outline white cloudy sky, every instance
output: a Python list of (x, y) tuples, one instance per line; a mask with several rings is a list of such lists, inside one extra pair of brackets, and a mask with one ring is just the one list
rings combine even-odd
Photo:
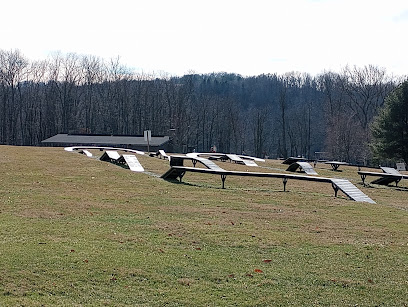
[(153, 72), (166, 72), (176, 76), (189, 72), (204, 73), (225, 71), (249, 76), (264, 73), (281, 73), (296, 71), (318, 74), (325, 70), (338, 71), (347, 64), (361, 66), (371, 64), (386, 68), (389, 73), (400, 75), (408, 75), (408, 0), (204, 0), (20, 0), (16, 1), (0, 0), (0, 50), (18, 49), (28, 58), (34, 60), (44, 59), (51, 53), (57, 51), (91, 55), (107, 59), (119, 56), (123, 64), (138, 71)]

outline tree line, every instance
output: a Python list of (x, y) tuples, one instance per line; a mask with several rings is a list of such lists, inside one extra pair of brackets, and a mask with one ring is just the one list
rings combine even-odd
[(314, 158), (316, 152), (323, 152), (325, 157), (357, 163), (367, 163), (371, 157), (368, 145), (371, 138), (370, 125), (384, 103), (385, 97), (401, 82), (401, 77), (389, 75), (385, 69), (371, 65), (363, 67), (345, 67), (339, 72), (326, 71), (314, 77), (306, 73), (267, 74), (245, 77), (234, 73), (188, 74), (181, 76), (173, 76), (166, 74), (135, 73), (120, 62), (119, 58), (107, 61), (91, 55), (65, 54), (55, 54), (43, 61), (30, 61), (18, 50), (0, 50), (0, 143), (12, 145), (40, 145), (42, 140), (59, 133), (83, 133), (117, 135), (142, 135), (144, 130), (150, 129), (153, 135), (171, 135), (173, 151), (180, 152), (192, 150), (207, 151), (215, 145), (218, 151), (275, 157), (302, 156)]

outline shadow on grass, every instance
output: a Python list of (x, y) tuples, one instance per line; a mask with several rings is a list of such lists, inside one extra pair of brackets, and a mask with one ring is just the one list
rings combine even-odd
[[(207, 185), (203, 184), (199, 184), (191, 183), (183, 181), (180, 182), (179, 180), (175, 179), (164, 179), (167, 181), (171, 183), (172, 183), (185, 186), (198, 187), (202, 187), (216, 189), (222, 190), (224, 189), (220, 186)], [(227, 189), (226, 187), (225, 189)]]
[[(179, 180), (171, 179), (166, 179), (166, 181), (176, 184), (186, 186), (204, 188), (220, 190), (245, 191), (253, 191), (269, 193), (293, 193), (302, 194), (305, 192), (299, 191), (294, 191), (286, 189), (286, 192), (282, 189), (276, 190), (271, 189), (253, 188), (238, 188), (230, 187), (226, 186), (224, 189), (220, 186), (216, 186), (207, 184), (197, 183), (193, 183), (182, 181), (181, 183)], [(332, 197), (333, 195), (324, 194), (318, 193), (309, 193), (308, 191), (308, 194), (319, 195), (325, 197)], [(337, 197), (346, 199), (348, 199), (343, 197), (339, 196)]]
[(370, 184), (366, 184), (365, 187), (362, 183), (358, 183), (363, 187), (373, 189), (384, 189), (400, 191), (408, 192), (408, 187), (404, 187), (388, 185), (382, 185)]

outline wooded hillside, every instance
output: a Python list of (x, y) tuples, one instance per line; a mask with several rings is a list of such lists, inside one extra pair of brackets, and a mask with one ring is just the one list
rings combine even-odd
[(283, 157), (301, 155), (313, 158), (316, 151), (328, 152), (328, 157), (351, 162), (365, 163), (371, 158), (367, 145), (369, 139), (369, 126), (388, 93), (400, 82), (399, 78), (388, 75), (384, 69), (375, 66), (357, 67), (345, 67), (340, 73), (326, 72), (314, 77), (306, 73), (268, 74), (256, 76), (242, 76), (232, 73), (188, 74), (181, 77), (159, 74), (134, 73), (117, 59), (107, 62), (97, 57), (72, 54), (56, 54), (44, 61), (30, 62), (17, 50), (8, 51), (0, 50), (0, 143), (11, 145), (39, 145), (42, 140), (58, 133), (77, 133), (142, 135), (145, 129), (150, 129), (154, 135), (171, 135), (173, 142), (173, 150), (179, 152), (189, 150), (208, 151), (213, 144), (221, 152), (244, 153), (258, 156)]

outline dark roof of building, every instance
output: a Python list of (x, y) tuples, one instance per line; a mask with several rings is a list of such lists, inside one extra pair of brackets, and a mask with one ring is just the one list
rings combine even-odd
[[(73, 144), (113, 144), (122, 145), (126, 144), (133, 145), (140, 145), (147, 146), (147, 141), (145, 141), (143, 136), (131, 136), (109, 135), (86, 135), (64, 134), (58, 134), (42, 141), (42, 143), (50, 143)], [(153, 136), (149, 144), (151, 146), (159, 146), (169, 141), (169, 136)]]

